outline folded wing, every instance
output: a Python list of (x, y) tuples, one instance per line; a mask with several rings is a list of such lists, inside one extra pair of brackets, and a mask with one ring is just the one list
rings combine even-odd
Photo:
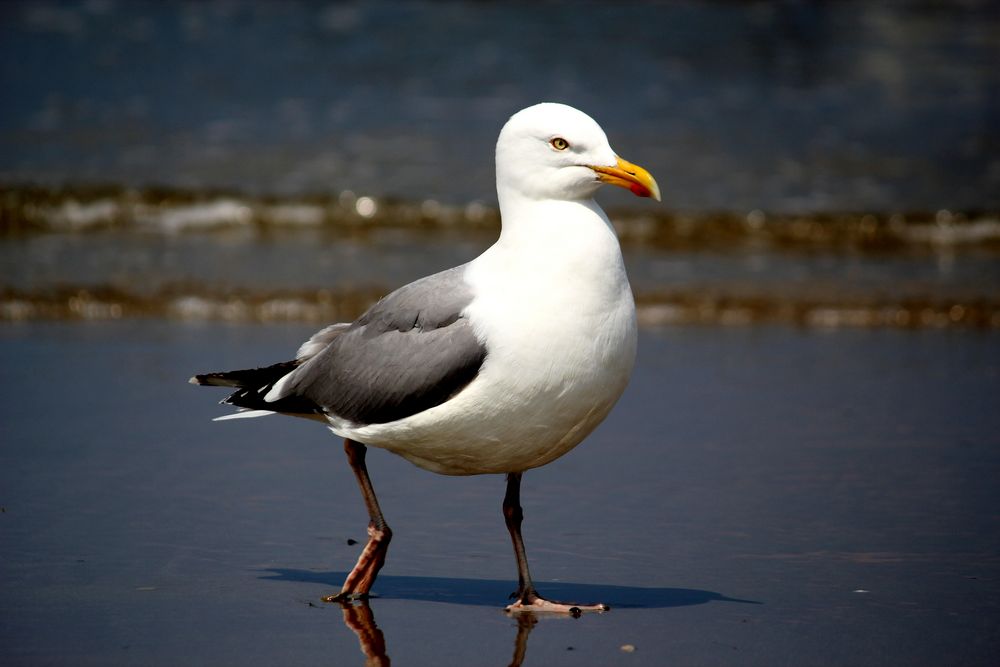
[(386, 296), (352, 324), (331, 326), (317, 334), (299, 350), (312, 353), (311, 358), (296, 360), (280, 377), (261, 387), (255, 395), (244, 390), (243, 402), (237, 402), (238, 392), (226, 400), (241, 407), (285, 412), (285, 406), (314, 406), (314, 410), (358, 424), (384, 423), (404, 418), (443, 403), (459, 392), (476, 377), (487, 354), (485, 345), (477, 339), (470, 323), (462, 313), (474, 296), (462, 277), (466, 268), (462, 266), (415, 281)]

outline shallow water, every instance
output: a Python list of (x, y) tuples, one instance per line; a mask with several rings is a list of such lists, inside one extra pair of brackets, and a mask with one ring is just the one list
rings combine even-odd
[(382, 451), (370, 452), (369, 467), (396, 536), (368, 618), (320, 603), (355, 560), (367, 519), (338, 442), (314, 424), (281, 418), (213, 424), (219, 393), (185, 384), (190, 373), (282, 359), (313, 327), (300, 325), (238, 325), (143, 321), (8, 324), (0, 327), (0, 424), (0, 523), (0, 653), (5, 664), (365, 664), (357, 633), (375, 623), (395, 664), (511, 664), (521, 637), (525, 664), (986, 664), (1000, 651), (1000, 527), (996, 513), (1000, 472), (1000, 339), (995, 331), (669, 327), (643, 333), (635, 378), (613, 415), (577, 451), (524, 477), (525, 534), (533, 571), (542, 592), (611, 603), (612, 612), (575, 619), (545, 618), (520, 626), (501, 612), (516, 572), (499, 509), (503, 488), (501, 477), (446, 478), (428, 474)]
[(614, 190), (600, 193), (625, 246), (643, 326), (780, 324), (811, 328), (1000, 328), (1000, 166), (996, 154), (998, 55), (996, 3), (730, 3), (708, 2), (585, 4), (290, 2), (121, 3), (73, 0), (59, 3), (11, 2), (0, 5), (0, 84), (12, 93), (0, 117), (0, 321), (97, 320), (134, 317), (237, 322), (323, 322), (356, 316), (373, 299), (407, 280), (469, 260), (490, 242), (497, 229), (492, 155), (497, 132), (510, 112), (546, 98), (570, 102), (600, 119), (617, 150), (652, 170), (663, 186), (663, 206)]
[[(495, 241), (500, 225), (497, 210), (480, 204), (461, 207), (360, 197), (259, 197), (198, 191), (22, 187), (6, 189), (0, 202), (0, 320), (159, 318), (195, 320), (326, 322), (353, 318), (386, 292), (413, 279), (469, 261)], [(742, 216), (732, 213), (676, 214), (648, 202), (642, 211), (611, 210), (610, 219), (621, 239), (642, 325), (775, 323), (825, 327), (1000, 327), (1000, 216), (986, 213), (883, 214), (861, 213), (766, 214), (758, 209)]]
[[(93, 320), (145, 317), (186, 320), (325, 322), (353, 319), (382, 295), (411, 280), (469, 261), (491, 244), (497, 232), (492, 228), (421, 226), (388, 222), (373, 224), (360, 231), (345, 224), (294, 230), (247, 225), (210, 232), (176, 233), (118, 228), (81, 232), (38, 231), (0, 235), (0, 320), (15, 321), (56, 319)], [(993, 221), (998, 237), (944, 246), (910, 242), (889, 248), (871, 248), (836, 241), (777, 244), (745, 232), (740, 239), (707, 232), (697, 241), (659, 243), (630, 237), (634, 218), (617, 219), (641, 325), (701, 324), (744, 325), (775, 323), (807, 327), (1000, 328), (1000, 223)], [(658, 220), (652, 225), (677, 228), (670, 220)], [(694, 224), (711, 228), (713, 220), (704, 218)]]

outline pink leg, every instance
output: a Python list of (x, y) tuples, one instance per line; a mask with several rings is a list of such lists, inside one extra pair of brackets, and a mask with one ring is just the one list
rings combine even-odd
[(610, 607), (604, 604), (582, 604), (555, 602), (545, 599), (538, 595), (531, 580), (521, 532), (523, 513), (520, 503), (520, 489), (521, 473), (508, 473), (507, 478), (506, 494), (503, 503), (503, 512), (508, 530), (511, 536), (517, 562), (519, 579), (515, 602), (506, 607), (506, 611), (513, 613), (528, 612), (546, 612), (570, 614), (578, 617), (583, 611), (608, 611)]
[(368, 529), (369, 539), (353, 569), (348, 575), (339, 593), (322, 598), (328, 602), (341, 601), (367, 598), (378, 573), (384, 564), (392, 533), (385, 521), (380, 509), (365, 463), (366, 446), (346, 438), (345, 443), (345, 451), (359, 484), (370, 518)]

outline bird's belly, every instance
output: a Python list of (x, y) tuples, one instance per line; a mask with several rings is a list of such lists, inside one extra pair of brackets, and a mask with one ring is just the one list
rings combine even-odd
[(636, 343), (634, 309), (630, 293), (614, 309), (601, 313), (597, 321), (538, 320), (529, 328), (511, 327), (490, 343), (487, 359), (477, 378), (454, 398), (439, 406), (395, 422), (350, 428), (335, 424), (331, 428), (340, 435), (395, 452), (419, 466), (438, 473), (456, 475), (523, 471), (549, 463), (577, 445), (605, 418), (625, 388), (634, 362)]

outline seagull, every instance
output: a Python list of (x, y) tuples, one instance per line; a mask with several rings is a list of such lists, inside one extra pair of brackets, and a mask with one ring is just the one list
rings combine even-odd
[(323, 599), (342, 602), (367, 598), (385, 559), (392, 534), (380, 508), (365, 462), (367, 446), (385, 449), (428, 471), (446, 475), (505, 474), (506, 488), (502, 509), (517, 563), (518, 589), (506, 610), (573, 614), (608, 610), (608, 605), (559, 602), (540, 597), (531, 579), (521, 532), (520, 484), (525, 471), (548, 464), (574, 448), (604, 420), (625, 389), (634, 364), (638, 339), (635, 309), (618, 239), (609, 219), (592, 197), (605, 182), (660, 201), (659, 187), (648, 171), (617, 156), (600, 125), (582, 111), (560, 103), (541, 103), (516, 112), (502, 128), (496, 146), (496, 182), (502, 225), (498, 240), (473, 261), (414, 281), (388, 294), (353, 322), (331, 324), (302, 344), (293, 360), (261, 368), (195, 375), (190, 383), (237, 388), (224, 402), (241, 410), (218, 419), (284, 414), (318, 420), (343, 440), (347, 459), (357, 479), (370, 519), (367, 544), (339, 592)]

